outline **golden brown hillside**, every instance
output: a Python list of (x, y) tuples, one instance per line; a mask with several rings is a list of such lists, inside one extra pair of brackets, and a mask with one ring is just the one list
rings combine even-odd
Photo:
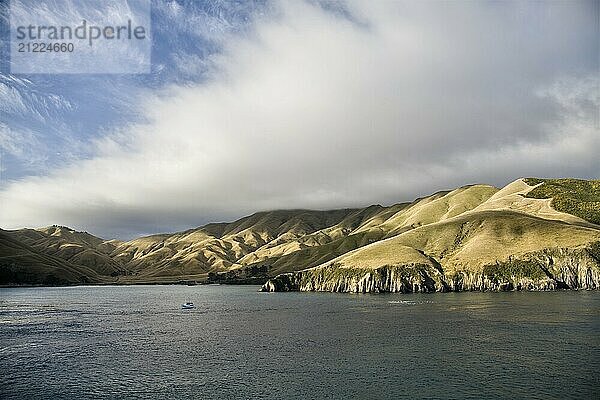
[[(552, 209), (550, 199), (531, 199), (526, 195), (537, 187), (528, 185), (524, 180), (516, 180), (474, 207), (452, 216), (431, 222), (341, 255), (333, 260), (295, 274), (282, 275), (267, 283), (263, 290), (311, 290), (360, 292), (369, 291), (409, 291), (486, 290), (514, 289), (595, 288), (600, 287), (600, 227), (579, 217)], [(435, 210), (425, 214), (436, 215)]]
[[(487, 185), (473, 185), (436, 193), (413, 202), (386, 206), (375, 205), (364, 208), (323, 211), (299, 210), (281, 210), (257, 213), (230, 223), (217, 223), (181, 232), (148, 236), (124, 242), (102, 239), (86, 233), (59, 226), (3, 232), (5, 237), (35, 253), (36, 267), (23, 261), (22, 271), (32, 271), (2, 284), (40, 282), (32, 277), (56, 267), (63, 260), (67, 266), (84, 268), (89, 281), (120, 283), (198, 281), (227, 282), (260, 282), (280, 274), (311, 269), (298, 275), (307, 278), (317, 271), (326, 282), (322, 287), (309, 279), (303, 290), (362, 290), (369, 285), (355, 284), (369, 273), (392, 269), (411, 278), (406, 281), (422, 286), (430, 277), (437, 285), (435, 290), (448, 290), (467, 283), (473, 288), (486, 287), (482, 282), (497, 279), (499, 286), (510, 281), (513, 287), (526, 278), (550, 287), (555, 280), (530, 260), (545, 252), (576, 252), (589, 263), (582, 250), (594, 260), (594, 243), (600, 241), (598, 225), (577, 215), (554, 209), (554, 199), (536, 195), (545, 184), (556, 194), (568, 190), (568, 199), (584, 199), (578, 210), (594, 206), (595, 194), (576, 194), (598, 181), (569, 186), (569, 181), (535, 181), (519, 179), (500, 189)], [(23, 259), (13, 247), (5, 246), (0, 255), (6, 265), (18, 265)], [(59, 282), (82, 282), (73, 273), (58, 273)], [(578, 279), (596, 281), (596, 269), (590, 269), (591, 279), (581, 275)], [(563, 256), (565, 263), (579, 263), (571, 256)], [(386, 290), (386, 285), (379, 285), (376, 290)], [(346, 283), (340, 286), (340, 275)], [(568, 274), (561, 268), (559, 274)]]

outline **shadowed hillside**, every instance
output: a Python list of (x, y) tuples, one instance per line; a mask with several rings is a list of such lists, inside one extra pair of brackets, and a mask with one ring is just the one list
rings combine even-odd
[(103, 281), (103, 277), (99, 276), (94, 270), (83, 265), (75, 265), (61, 258), (43, 253), (13, 238), (9, 232), (0, 229), (0, 284), (4, 285), (17, 284), (44, 284), (42, 285), (98, 283)]
[(46, 228), (34, 229), (25, 229), (9, 232), (13, 238), (25, 244), (42, 253), (65, 260), (72, 264), (87, 266), (100, 275), (118, 276), (124, 273), (123, 265), (109, 256), (119, 242), (115, 241), (105, 241), (86, 232), (78, 232), (64, 226), (51, 226)]

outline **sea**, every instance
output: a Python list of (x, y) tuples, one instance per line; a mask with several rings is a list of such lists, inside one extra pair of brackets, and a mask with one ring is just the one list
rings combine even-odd
[[(600, 399), (600, 291), (404, 294), (260, 293), (257, 286), (200, 285), (196, 286), (91, 286), (0, 289), (0, 399), (436, 399)], [(184, 310), (180, 304), (192, 301), (197, 308)]]

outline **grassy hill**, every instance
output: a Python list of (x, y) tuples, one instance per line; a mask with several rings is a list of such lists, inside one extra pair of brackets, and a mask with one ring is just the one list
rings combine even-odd
[[(338, 225), (295, 240), (291, 244), (298, 244), (298, 248), (290, 246), (289, 241), (284, 249), (276, 248), (259, 249), (250, 256), (268, 250), (267, 255), (259, 262), (273, 266), (272, 272), (278, 273), (295, 271), (323, 263), (350, 251), (422, 226), (441, 221), (474, 208), (492, 196), (498, 189), (485, 185), (473, 185), (446, 192), (438, 193), (411, 203), (373, 209), (365, 216), (361, 211), (351, 215), (353, 225), (346, 224), (341, 231)], [(337, 236), (329, 233), (338, 232)]]
[[(363, 208), (323, 211), (301, 210), (280, 210), (257, 213), (230, 223), (215, 223), (181, 232), (148, 236), (124, 242), (105, 240), (86, 233), (59, 226), (2, 232), (1, 274), (12, 277), (3, 283), (79, 283), (83, 281), (119, 283), (198, 281), (257, 282), (280, 274), (293, 273), (298, 275), (282, 275), (270, 282), (273, 289), (287, 279), (289, 288), (308, 290), (332, 290), (351, 291), (396, 289), (406, 291), (410, 285), (438, 290), (498, 288), (502, 285), (532, 285), (539, 288), (552, 288), (562, 285), (582, 287), (596, 280), (597, 267), (593, 267), (595, 243), (600, 242), (597, 212), (600, 199), (599, 182), (566, 179), (546, 180), (529, 178), (517, 180), (500, 189), (487, 185), (472, 185), (437, 193), (414, 201), (387, 206), (375, 205)], [(388, 283), (376, 284), (377, 279), (385, 279)], [(567, 272), (569, 264), (574, 273)]]
[[(443, 214), (435, 208), (423, 214), (429, 216), (436, 215), (444, 217), (428, 219), (426, 224), (417, 225), (408, 230), (401, 224), (395, 230), (398, 234), (361, 247), (301, 272), (278, 276), (263, 287), (266, 291), (289, 290), (309, 290), (358, 292), (371, 291), (428, 291), (473, 290), (584, 288), (594, 289), (600, 287), (600, 231), (588, 214), (573, 215), (552, 208), (552, 199), (529, 197), (530, 193), (540, 187), (537, 182), (518, 180), (491, 195), (479, 204), (455, 214)], [(551, 189), (555, 195), (562, 190), (570, 190), (561, 197), (579, 198), (580, 204), (600, 201), (600, 196), (585, 195), (580, 192), (599, 183), (593, 181), (586, 184), (578, 183), (579, 194), (574, 193), (572, 184), (553, 185)], [(426, 203), (447, 202), (446, 195)], [(409, 207), (404, 214), (412, 212)]]
[(43, 253), (13, 238), (9, 232), (0, 229), (0, 285), (21, 284), (39, 284), (43, 285), (98, 283), (103, 282), (103, 277), (92, 269), (83, 265), (76, 265), (69, 262), (64, 259)]
[(590, 222), (600, 225), (600, 181), (596, 180), (592, 181), (577, 179), (547, 179), (527, 178), (523, 180), (530, 185), (535, 185), (534, 189), (527, 193), (527, 197), (539, 199), (552, 199), (551, 202), (553, 208), (559, 211), (572, 214)]
[(24, 229), (13, 231), (6, 231), (13, 239), (29, 246), (38, 252), (64, 260), (73, 265), (80, 265), (88, 267), (100, 275), (117, 276), (125, 273), (123, 265), (109, 255), (120, 242), (116, 241), (107, 241), (85, 232), (78, 232), (67, 227), (54, 225), (49, 227), (34, 229)]

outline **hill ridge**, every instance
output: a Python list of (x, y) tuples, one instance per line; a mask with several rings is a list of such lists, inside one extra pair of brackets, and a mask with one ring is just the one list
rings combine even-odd
[[(212, 223), (178, 232), (150, 235), (126, 241), (106, 240), (59, 225), (42, 228), (2, 231), (3, 235), (30, 247), (33, 259), (42, 260), (44, 256), (52, 257), (48, 272), (52, 264), (63, 259), (70, 267), (83, 267), (90, 281), (100, 283), (176, 282), (181, 280), (259, 282), (280, 274), (329, 266), (338, 259), (352, 260), (354, 254), (387, 246), (395, 241), (399, 243), (393, 257), (410, 262), (448, 265), (448, 257), (439, 258), (425, 249), (410, 243), (399, 244), (405, 238), (427, 235), (430, 242), (437, 240), (446, 248), (446, 255), (451, 253), (451, 243), (462, 235), (457, 226), (464, 223), (470, 226), (476, 221), (482, 224), (496, 224), (499, 234), (510, 237), (510, 230), (528, 232), (534, 225), (559, 227), (555, 233), (561, 240), (539, 239), (540, 248), (558, 248), (564, 243), (569, 244), (564, 248), (585, 248), (595, 241), (600, 227), (581, 217), (590, 214), (593, 221), (595, 198), (579, 191), (596, 187), (598, 181), (576, 181), (570, 186), (569, 180), (544, 180), (526, 181), (533, 178), (520, 178), (499, 189), (490, 185), (472, 184), (422, 197), (406, 203), (329, 210), (285, 209), (257, 212), (232, 222)], [(552, 198), (537, 198), (547, 191), (544, 185), (549, 185), (555, 196), (569, 199), (560, 204), (573, 204), (579, 216), (552, 208)], [(0, 254), (0, 266), (15, 263), (18, 257), (8, 246)], [(469, 239), (471, 248), (479, 241), (488, 240), (491, 233), (477, 230), (479, 236)], [(566, 237), (573, 232), (586, 232), (578, 247)], [(386, 251), (371, 255), (370, 264), (378, 260), (384, 263)], [(81, 283), (68, 273), (65, 282)], [(520, 254), (516, 244), (508, 244), (511, 252)], [(437, 239), (442, 233), (448, 236), (447, 243)], [(41, 260), (37, 271), (43, 275), (44, 266)], [(23, 270), (31, 269), (30, 264), (23, 263)], [(5, 280), (1, 284), (24, 283)], [(497, 263), (506, 262), (506, 258), (496, 258)], [(474, 259), (469, 261), (475, 267), (478, 263)], [(533, 190), (536, 197), (527, 197)], [(560, 225), (547, 224), (553, 221)]]

